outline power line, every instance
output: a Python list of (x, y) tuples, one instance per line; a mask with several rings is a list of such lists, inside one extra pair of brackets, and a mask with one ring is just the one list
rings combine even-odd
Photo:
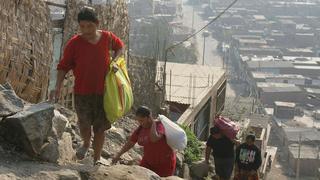
[(235, 0), (229, 5), (220, 13), (213, 19), (208, 23), (200, 29), (183, 40), (166, 48), (165, 53), (165, 59), (163, 71), (163, 75), (162, 80), (163, 78), (164, 96), (166, 93), (166, 64), (168, 60), (168, 51), (171, 50), (176, 47), (182, 44), (187, 41), (191, 38), (195, 36), (211, 24), (217, 20), (228, 10), (239, 0)]
[(208, 23), (200, 29), (183, 40), (177, 43), (172, 45), (173, 46), (171, 46), (166, 49), (171, 49), (185, 42), (199, 33), (206, 28), (211, 24), (217, 20), (228, 10), (239, 0), (234, 0), (233, 2), (213, 19)]

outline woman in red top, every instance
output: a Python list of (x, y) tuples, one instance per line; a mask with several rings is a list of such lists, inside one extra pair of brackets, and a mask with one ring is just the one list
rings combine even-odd
[(113, 163), (115, 163), (120, 159), (121, 155), (131, 149), (138, 141), (139, 146), (143, 146), (144, 152), (140, 165), (157, 173), (159, 176), (164, 177), (172, 176), (174, 173), (176, 165), (176, 157), (175, 153), (167, 143), (165, 136), (165, 131), (164, 127), (160, 121), (153, 120), (150, 109), (144, 106), (140, 106), (136, 112), (136, 119), (140, 125), (133, 133), (127, 143), (123, 146), (121, 150), (113, 159)]

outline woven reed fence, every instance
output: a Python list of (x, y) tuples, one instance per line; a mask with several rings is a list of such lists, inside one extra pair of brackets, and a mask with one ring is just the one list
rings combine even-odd
[(49, 10), (46, 4), (41, 0), (1, 0), (0, 3), (0, 83), (10, 82), (18, 95), (25, 100), (33, 103), (41, 101), (46, 97), (48, 85), (50, 68), (52, 61), (52, 55), (53, 51), (52, 42), (52, 37), (50, 29), (50, 23)]

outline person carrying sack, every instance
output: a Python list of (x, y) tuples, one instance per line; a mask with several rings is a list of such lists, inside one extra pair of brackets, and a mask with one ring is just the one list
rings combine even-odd
[[(79, 28), (81, 33), (73, 36), (68, 42), (65, 47), (62, 59), (60, 61), (57, 67), (58, 71), (56, 85), (54, 90), (50, 92), (50, 99), (57, 101), (60, 97), (62, 84), (66, 74), (71, 70), (72, 70), (75, 77), (74, 96), (75, 94), (75, 107), (78, 118), (78, 121), (80, 132), (83, 142), (82, 146), (77, 151), (76, 155), (79, 160), (83, 159), (86, 155), (90, 146), (91, 136), (91, 127), (93, 127), (93, 144), (94, 154), (93, 156), (95, 165), (100, 164), (100, 159), (105, 137), (105, 130), (111, 128), (111, 123), (106, 118), (103, 99), (105, 86), (105, 79), (107, 72), (111, 70), (109, 67), (111, 61), (115, 61), (123, 54), (124, 44), (117, 36), (110, 32), (102, 30), (98, 30), (99, 22), (96, 12), (93, 8), (85, 6), (79, 11), (78, 18)], [(111, 59), (109, 49), (114, 52)], [(112, 41), (112, 46), (110, 47), (110, 41)]]
[(229, 180), (231, 177), (233, 171), (234, 163), (234, 150), (235, 144), (238, 145), (239, 141), (230, 139), (222, 133), (222, 132), (217, 126), (213, 126), (215, 127), (210, 128), (210, 135), (207, 141), (206, 146), (206, 152), (205, 161), (208, 165), (210, 163), (209, 162), (211, 151), (214, 158), (215, 171), (218, 176), (219, 176), (220, 180)]
[(144, 152), (143, 157), (139, 165), (151, 170), (159, 175), (159, 176), (164, 177), (172, 176), (174, 174), (176, 166), (176, 155), (174, 151), (168, 144), (166, 141), (165, 130), (163, 124), (159, 121), (152, 118), (151, 110), (147, 107), (141, 105), (137, 110), (135, 119), (139, 122), (140, 126), (134, 131), (130, 138), (120, 151), (120, 152), (115, 155), (112, 161), (114, 163), (120, 160), (121, 155), (130, 150), (137, 143), (141, 146), (143, 146)]

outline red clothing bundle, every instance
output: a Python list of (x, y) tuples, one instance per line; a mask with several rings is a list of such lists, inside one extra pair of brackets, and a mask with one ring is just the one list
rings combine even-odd
[(104, 84), (106, 73), (108, 72), (110, 61), (110, 45), (112, 45), (112, 50), (117, 51), (121, 49), (124, 45), (122, 41), (116, 36), (113, 33), (105, 31), (101, 31), (102, 34), (100, 39), (95, 45), (89, 42), (79, 35), (73, 36), (68, 42), (65, 48), (62, 59), (58, 65), (57, 69), (62, 70), (67, 72), (72, 69), (75, 77), (75, 85), (74, 90), (75, 94), (82, 95), (88, 95), (93, 94), (104, 95)]

